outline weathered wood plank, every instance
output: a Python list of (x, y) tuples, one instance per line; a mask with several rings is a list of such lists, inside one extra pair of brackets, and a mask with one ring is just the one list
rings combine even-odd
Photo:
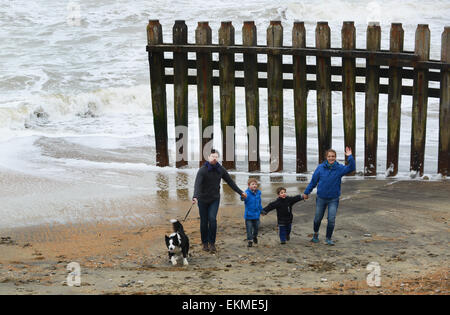
[[(398, 172), (399, 146), (400, 136), (401, 107), (402, 91), (402, 69), (398, 67), (390, 67), (389, 72), (388, 110), (388, 126), (387, 149), (386, 172), (386, 176), (396, 176)], [(390, 31), (390, 50), (393, 52), (399, 52), (403, 51), (404, 33), (401, 23), (392, 23)]]
[[(246, 116), (248, 140), (248, 171), (253, 172), (260, 171), (260, 138), (259, 101), (258, 78), (258, 69), (257, 54), (253, 53), (244, 53), (244, 61), (243, 65), (244, 75), (245, 94), (246, 108)], [(254, 21), (245, 21), (242, 29), (243, 43), (244, 46), (255, 46), (257, 43), (257, 30)]]
[[(235, 86), (234, 53), (220, 53), (219, 57), (220, 104), (222, 140), (222, 148), (223, 156), (222, 165), (227, 169), (235, 169), (236, 166), (235, 161)], [(231, 22), (222, 22), (219, 31), (219, 45), (230, 46), (235, 45), (235, 31)]]
[[(424, 166), (424, 155), (425, 149), (426, 129), (428, 94), (428, 70), (416, 69), (413, 87), (412, 121), (410, 167), (410, 171), (416, 172), (421, 176), (423, 176)], [(416, 30), (415, 39), (415, 53), (420, 56), (421, 60), (425, 61), (429, 59), (430, 43), (430, 32), (428, 26), (429, 25), (419, 24)]]
[[(343, 58), (342, 63), (342, 88), (343, 108), (344, 142), (344, 149), (348, 147), (352, 148), (353, 155), (356, 159), (356, 114), (355, 97), (356, 75), (356, 60), (353, 58)], [(348, 50), (352, 50), (356, 48), (356, 30), (353, 21), (343, 22), (343, 26), (341, 31), (342, 49)], [(347, 155), (346, 158), (346, 164), (348, 164)], [(356, 173), (354, 172), (348, 175), (353, 175)]]
[[(155, 136), (156, 160), (156, 165), (163, 167), (169, 165), (168, 146), (167, 121), (166, 86), (165, 88), (164, 77), (165, 73), (163, 52), (149, 52), (150, 83), (151, 87), (152, 101), (153, 120)], [(158, 20), (149, 20), (147, 27), (147, 38), (148, 44), (162, 44), (163, 40), (162, 35), (162, 27)]]
[[(200, 129), (199, 127), (200, 135), (200, 166), (203, 165), (209, 155), (213, 142), (214, 134), (213, 123), (213, 95), (212, 72), (212, 52), (197, 52), (197, 86), (198, 110)], [(199, 22), (195, 32), (196, 44), (201, 45), (207, 45), (212, 43), (212, 33), (208, 22)]]
[[(268, 112), (269, 134), (270, 160), (270, 172), (279, 172), (283, 170), (283, 90), (282, 55), (270, 53), (268, 55), (267, 87), (268, 93)], [(280, 21), (271, 21), (267, 31), (267, 46), (272, 47), (281, 47), (283, 42), (283, 28)]]
[[(438, 172), (444, 176), (448, 176), (450, 171), (450, 71), (442, 71), (441, 75), (440, 96), (439, 128)], [(445, 27), (441, 37), (441, 58), (442, 62), (450, 63), (450, 27)]]
[[(303, 173), (307, 172), (307, 98), (308, 94), (306, 66), (306, 56), (293, 56), (293, 78), (294, 100), (295, 127), (296, 139), (296, 173)], [(292, 31), (292, 41), (293, 47), (299, 47), (301, 48), (306, 47), (306, 31), (304, 26), (304, 22), (295, 22)]]
[[(176, 132), (175, 136), (176, 144), (176, 167), (179, 168), (188, 165), (188, 68), (187, 61), (188, 57), (186, 52), (175, 52), (173, 56), (174, 90), (174, 115)], [(188, 29), (187, 26), (183, 20), (176, 20), (172, 30), (173, 42), (174, 44), (181, 45), (187, 44)]]
[[(325, 151), (331, 148), (332, 144), (331, 95), (331, 57), (316, 57), (316, 63), (317, 71), (316, 75), (317, 81), (316, 80), (317, 86), (316, 90), (317, 94), (317, 117), (318, 131), (319, 163), (323, 162), (325, 158)], [(315, 36), (316, 48), (321, 49), (329, 49), (331, 41), (330, 33), (330, 29), (327, 22), (318, 22), (316, 28)]]
[[(366, 77), (365, 112), (365, 155), (364, 174), (367, 176), (376, 176), (377, 166), (377, 152), (378, 130), (378, 118), (379, 96), (379, 66), (374, 64), (372, 59), (366, 59), (367, 74)], [(381, 39), (381, 29), (378, 23), (369, 23), (367, 30), (367, 50), (375, 51), (380, 49)]]

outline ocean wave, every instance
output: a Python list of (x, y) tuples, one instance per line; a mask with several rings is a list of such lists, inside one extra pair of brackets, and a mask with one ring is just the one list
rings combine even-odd
[[(136, 87), (113, 88), (101, 89), (91, 92), (65, 95), (61, 94), (37, 95), (30, 95), (23, 101), (6, 104), (0, 107), (0, 128), (9, 128), (17, 130), (31, 128), (35, 125), (51, 121), (59, 121), (70, 120), (77, 117), (83, 118), (100, 116), (106, 114), (149, 114), (151, 110), (150, 94), (150, 90), (148, 86), (134, 86)], [(17, 80), (26, 82), (27, 77), (18, 77)]]

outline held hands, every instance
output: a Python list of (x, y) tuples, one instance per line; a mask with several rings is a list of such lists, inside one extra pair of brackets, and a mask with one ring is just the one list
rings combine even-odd
[(242, 198), (245, 199), (247, 198), (247, 195), (244, 191), (241, 195)]

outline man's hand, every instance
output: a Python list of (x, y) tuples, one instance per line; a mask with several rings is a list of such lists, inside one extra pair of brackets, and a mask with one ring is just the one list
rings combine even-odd
[(304, 194), (302, 195), (304, 200), (307, 200), (309, 198), (308, 195)]
[(192, 204), (196, 204), (198, 202), (197, 198), (193, 198), (192, 200)]
[(242, 198), (246, 199), (247, 197), (247, 195), (244, 191), (241, 195)]
[(346, 147), (345, 155), (348, 156), (352, 155), (352, 149), (350, 147)]

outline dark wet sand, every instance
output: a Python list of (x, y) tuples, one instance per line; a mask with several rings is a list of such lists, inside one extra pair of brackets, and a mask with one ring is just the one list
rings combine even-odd
[[(291, 239), (285, 246), (279, 243), (275, 212), (261, 219), (259, 245), (247, 249), (242, 204), (226, 185), (218, 218), (217, 254), (203, 252), (200, 245), (198, 211), (195, 206), (184, 225), (192, 243), (188, 266), (173, 266), (169, 263), (164, 242), (164, 233), (170, 233), (171, 226), (168, 220), (173, 217), (183, 218), (189, 205), (189, 201), (170, 201), (178, 205), (179, 211), (170, 213), (149, 225), (99, 223), (58, 225), (5, 230), (0, 231), (0, 294), (329, 294), (449, 294), (448, 270), (449, 248), (450, 183), (446, 181), (432, 182), (422, 181), (368, 180), (348, 180), (344, 182), (334, 236), (337, 246), (329, 247), (322, 242), (326, 227), (326, 216), (322, 223), (320, 234), (321, 242), (317, 244), (310, 243), (315, 202), (315, 196), (294, 206), (294, 221)], [(381, 287), (369, 287), (366, 282), (367, 265), (372, 262), (380, 263)], [(67, 286), (67, 264), (77, 261), (81, 267), (81, 286)], [(275, 197), (274, 192), (279, 183), (263, 183), (263, 205)], [(306, 183), (284, 184), (291, 195), (303, 191)]]

